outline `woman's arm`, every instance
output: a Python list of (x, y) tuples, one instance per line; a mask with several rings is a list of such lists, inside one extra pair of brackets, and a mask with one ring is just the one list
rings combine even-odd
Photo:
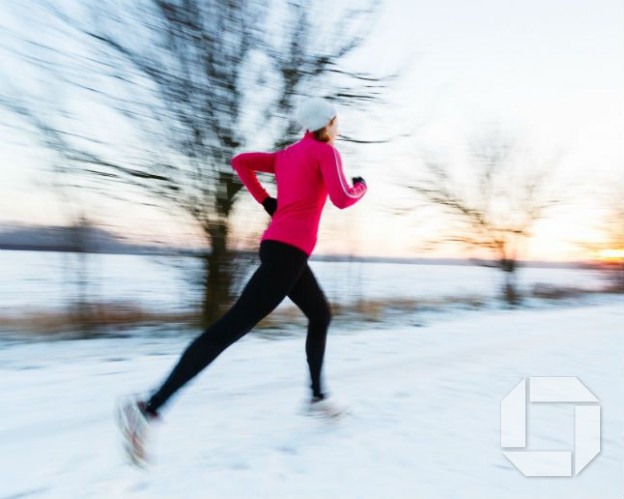
[(239, 154), (234, 157), (231, 162), (234, 169), (243, 183), (257, 202), (262, 203), (269, 195), (258, 180), (255, 172), (258, 171), (268, 173), (274, 173), (275, 169), (275, 161), (276, 153), (253, 152)]
[(335, 206), (341, 209), (346, 208), (354, 204), (363, 197), (367, 190), (365, 182), (357, 182), (352, 187), (348, 184), (343, 171), (341, 158), (338, 152), (332, 145), (328, 147), (323, 147), (323, 152), (321, 153), (320, 162), (321, 171), (326, 185), (330, 199)]

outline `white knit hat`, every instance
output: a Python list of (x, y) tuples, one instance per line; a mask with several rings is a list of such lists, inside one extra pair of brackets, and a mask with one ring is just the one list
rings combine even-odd
[(316, 131), (325, 127), (337, 114), (335, 107), (327, 100), (320, 98), (309, 98), (304, 101), (297, 110), (296, 117), (297, 122), (305, 129), (311, 131)]

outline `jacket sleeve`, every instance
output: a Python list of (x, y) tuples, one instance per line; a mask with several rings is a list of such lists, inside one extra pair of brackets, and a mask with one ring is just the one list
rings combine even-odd
[(350, 186), (346, 179), (343, 171), (341, 158), (337, 150), (332, 146), (324, 147), (319, 160), (322, 174), (331, 202), (338, 208), (343, 209), (355, 204), (366, 193), (367, 189), (366, 185), (362, 183), (357, 183), (353, 186)]
[(262, 203), (269, 195), (257, 179), (256, 171), (271, 173), (275, 173), (275, 163), (276, 153), (251, 152), (235, 155), (231, 162), (232, 165), (242, 182), (257, 202)]

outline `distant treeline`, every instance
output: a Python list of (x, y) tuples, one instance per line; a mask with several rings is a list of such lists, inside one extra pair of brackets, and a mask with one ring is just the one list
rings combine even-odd
[[(159, 245), (140, 245), (127, 242), (120, 236), (101, 228), (90, 227), (81, 233), (77, 242), (76, 232), (70, 228), (62, 226), (45, 226), (41, 227), (23, 226), (13, 226), (0, 229), (0, 250), (13, 250), (59, 252), (76, 252), (97, 253), (193, 256), (210, 250), (181, 248)], [(442, 258), (379, 257), (329, 254), (331, 255), (313, 255), (312, 261), (387, 263), (392, 264), (453, 265), (484, 265), (496, 263), (485, 260)], [(548, 262), (529, 261), (519, 262), (521, 266), (529, 267), (562, 268), (577, 268), (587, 265), (582, 262)], [(238, 251), (237, 254), (251, 256), (255, 255), (256, 251)]]

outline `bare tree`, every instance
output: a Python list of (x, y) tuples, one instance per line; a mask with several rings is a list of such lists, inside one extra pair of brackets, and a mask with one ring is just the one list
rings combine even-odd
[[(39, 100), (21, 101), (28, 117), (36, 116), (35, 128), (49, 137), (52, 129), (61, 140), (45, 143), (61, 152), (68, 165), (103, 182), (115, 181), (149, 194), (156, 204), (166, 209), (182, 210), (196, 222), (211, 250), (203, 255), (205, 266), (203, 321), (210, 322), (231, 299), (236, 267), (229, 244), (231, 216), (241, 184), (228, 163), (234, 152), (249, 144), (259, 120), (249, 123), (249, 115), (259, 115), (268, 150), (293, 140), (295, 129), (288, 120), (299, 96), (322, 89), (327, 97), (354, 102), (376, 100), (384, 89), (384, 79), (343, 69), (341, 61), (364, 42), (374, 10), (369, 5), (347, 10), (333, 21), (328, 39), (319, 29), (320, 23), (303, 2), (189, 0), (93, 1), (63, 5), (42, 0), (29, 6), (44, 13), (73, 48), (62, 49), (31, 40), (21, 46), (31, 62), (74, 92), (82, 91), (88, 112), (80, 114), (67, 102), (62, 112), (47, 116)], [(102, 132), (92, 106), (95, 101), (106, 110), (116, 110), (115, 120), (130, 131), (129, 135)], [(71, 116), (78, 129), (69, 129), (67, 122), (59, 123), (58, 116)], [(274, 12), (284, 13), (281, 19), (275, 19)]]
[(442, 209), (447, 221), (440, 236), (428, 241), (428, 248), (434, 248), (444, 243), (457, 244), (470, 251), (479, 250), (487, 254), (488, 258), (471, 258), (475, 263), (499, 269), (505, 277), (501, 295), (508, 304), (517, 304), (520, 299), (516, 282), (516, 273), (526, 240), (531, 237), (534, 224), (544, 216), (545, 210), (558, 201), (546, 194), (548, 174), (545, 168), (535, 168), (535, 165), (519, 164), (513, 142), (501, 133), (494, 131), (472, 141), (469, 147), (468, 168), (461, 177), (456, 174), (450, 164), (438, 158), (429, 156), (424, 160), (425, 176), (417, 181), (409, 188), (427, 201)]
[(64, 280), (69, 286), (68, 312), (72, 319), (70, 322), (77, 325), (83, 335), (92, 335), (95, 325), (91, 312), (91, 280), (88, 257), (92, 251), (90, 233), (93, 223), (84, 215), (84, 208), (76, 197), (76, 187), (70, 174), (71, 168), (67, 167), (65, 160), (71, 149), (64, 134), (41, 118), (19, 98), (9, 99), (5, 96), (0, 96), (0, 105), (25, 119), (37, 131), (39, 139), (47, 149), (56, 153), (49, 158), (50, 176), (44, 180), (57, 199), (67, 222), (67, 227), (56, 229), (61, 233), (63, 240), (61, 244), (66, 252), (63, 259), (64, 265)]

